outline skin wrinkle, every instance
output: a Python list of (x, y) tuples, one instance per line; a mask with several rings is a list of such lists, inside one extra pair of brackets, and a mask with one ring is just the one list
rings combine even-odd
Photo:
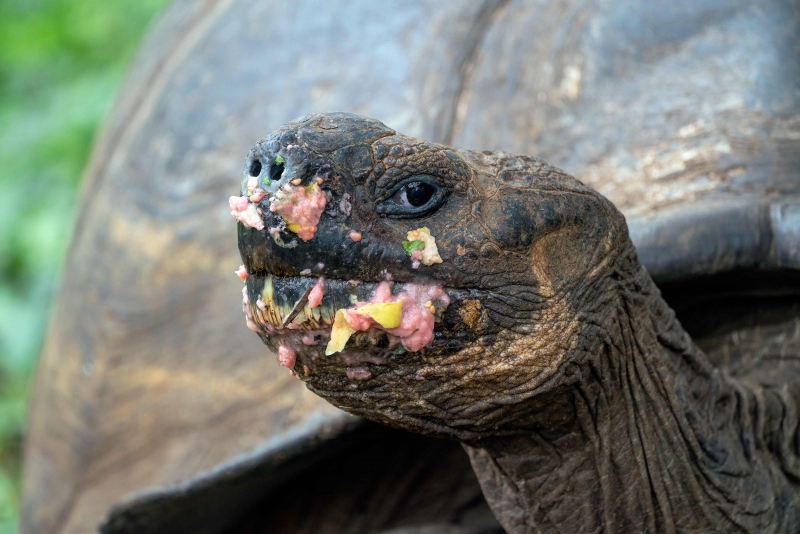
[[(737, 502), (730, 497), (728, 492), (731, 488), (725, 485), (722, 480), (712, 476), (715, 471), (708, 470), (700, 472), (708, 484), (708, 488), (706, 493), (710, 498), (716, 502), (718, 509), (728, 517), (731, 521), (735, 523), (743, 529), (748, 530), (745, 526), (741, 525), (736, 522), (736, 514), (726, 513), (725, 505)], [(742, 433), (743, 431), (750, 426), (747, 421), (743, 422), (739, 422)], [(710, 491), (711, 488), (716, 489), (716, 494)], [(708, 456), (697, 456), (705, 460)], [(708, 513), (704, 508), (702, 511)], [(736, 387), (735, 383), (731, 386)], [(701, 451), (701, 454), (706, 451)], [(744, 513), (748, 512), (745, 509)], [(740, 439), (739, 443), (742, 443)]]
[[(667, 504), (661, 476), (654, 477), (652, 473), (653, 466), (645, 461), (644, 468), (647, 475), (653, 500), (661, 511), (661, 518), (668, 532), (674, 532), (675, 528), (671, 521), (672, 516), (669, 512), (669, 504)], [(649, 396), (650, 402), (656, 401), (657, 397), (649, 394), (652, 386), (647, 371), (639, 369), (634, 359), (633, 372), (637, 380), (630, 380), (632, 375), (628, 374), (629, 386), (634, 393), (633, 400), (642, 405), (648, 404), (640, 400), (636, 394), (637, 390), (634, 386), (634, 382), (642, 383), (644, 394)], [(634, 310), (630, 309), (627, 301), (623, 300), (626, 311), (620, 314), (622, 322), (627, 319), (629, 323), (621, 330), (626, 333), (632, 333), (636, 331), (632, 323)], [(636, 426), (639, 437), (639, 443), (646, 442), (645, 436), (653, 431), (653, 429), (643, 429), (643, 425), (649, 426), (652, 421), (648, 418), (643, 419), (636, 419)], [(624, 336), (632, 343), (628, 350), (634, 350), (641, 354), (647, 353), (644, 348), (635, 336)], [(648, 511), (655, 517), (656, 510), (652, 509)], [(656, 411), (655, 416), (660, 418), (660, 412)], [(662, 491), (654, 490), (658, 485)]]
[[(576, 407), (579, 414), (586, 415), (577, 419), (580, 425), (580, 430), (589, 442), (593, 452), (590, 459), (597, 473), (608, 473), (604, 464), (605, 457), (600, 452), (600, 434), (597, 427), (597, 405), (588, 398), (580, 388), (578, 388), (574, 397), (576, 401), (582, 403), (583, 411), (580, 405)], [(606, 493), (603, 487), (604, 477), (600, 476), (598, 479), (601, 497), (606, 498)], [(609, 518), (604, 506), (604, 523), (611, 528), (613, 527), (613, 522), (609, 522)]]
[[(616, 466), (614, 466), (612, 455), (611, 455), (613, 444), (609, 443), (606, 436), (599, 432), (597, 441), (598, 445), (597, 455), (600, 459), (597, 471), (602, 474), (599, 478), (600, 492), (603, 503), (603, 524), (608, 526), (609, 531), (615, 530), (616, 518), (611, 511), (613, 510), (612, 501), (615, 500), (614, 489), (614, 483), (618, 487), (622, 482), (617, 475)], [(603, 409), (608, 409), (608, 399), (602, 391), (598, 398), (598, 412)], [(628, 502), (630, 501), (629, 491), (633, 491), (630, 486), (617, 498), (621, 498)], [(633, 444), (629, 441), (626, 445), (630, 446)], [(615, 478), (611, 482), (611, 477)], [(597, 415), (595, 417), (597, 421)]]
[[(638, 373), (635, 378), (631, 377), (629, 381), (629, 387), (634, 388), (638, 387), (643, 383), (648, 384), (651, 382), (645, 378), (647, 375), (646, 369), (645, 371), (634, 368), (634, 370)], [(650, 401), (651, 401), (659, 396), (657, 395), (666, 391), (665, 386), (666, 384), (663, 382), (653, 384), (653, 387), (646, 387), (644, 392), (651, 392), (646, 394), (648, 395)], [(662, 501), (659, 505), (662, 510), (663, 516), (668, 517), (672, 517), (672, 508), (669, 503)], [(642, 346), (635, 341), (637, 338), (633, 336), (634, 341), (629, 345), (627, 345), (631, 348), (636, 348), (641, 350)], [(675, 404), (671, 402), (672, 408), (670, 411), (674, 418), (677, 414), (674, 408)], [(644, 441), (644, 437), (641, 433), (648, 433), (645, 431), (639, 431), (640, 436), (639, 439), (640, 441)], [(652, 530), (657, 530), (654, 524), (651, 522), (648, 528)], [(727, 514), (734, 524), (736, 523), (735, 519), (731, 516), (734, 514)], [(622, 339), (626, 342), (629, 342), (630, 338), (624, 335)], [(637, 419), (638, 421), (647, 422), (649, 419), (644, 418), (642, 419)], [(654, 481), (651, 475), (648, 479), (652, 485)], [(630, 310), (625, 314), (629, 317), (633, 316), (631, 315)], [(640, 398), (637, 402), (640, 403), (644, 403), (643, 399)], [(654, 429), (650, 431), (650, 435), (651, 434), (657, 431)], [(705, 519), (713, 519), (706, 514), (703, 514), (708, 516)], [(673, 525), (668, 531), (672, 530), (675, 526)], [(667, 525), (662, 524), (662, 528)], [(631, 416), (632, 422), (634, 418)], [(663, 480), (663, 476), (659, 478)], [(664, 494), (664, 492), (660, 492), (658, 493)], [(704, 509), (701, 513), (705, 512)], [(656, 391), (659, 394), (655, 394)], [(729, 502), (735, 502), (734, 500)], [(662, 469), (659, 469), (660, 472)], [(659, 415), (660, 418), (660, 412)]]
[[(673, 419), (679, 421), (682, 419), (681, 414), (677, 412), (675, 408), (678, 405), (671, 401), (669, 411)], [(666, 388), (663, 382), (660, 384), (662, 387), (659, 395), (651, 396), (651, 400), (654, 400), (658, 398), (669, 398), (669, 392)], [(670, 435), (667, 437), (669, 437), (673, 447), (680, 447), (680, 443), (678, 443), (674, 440), (674, 436)], [(664, 504), (663, 501), (659, 503), (662, 509), (669, 508), (669, 506)], [(660, 419), (662, 414), (656, 410), (656, 414)], [(662, 476), (655, 479), (656, 480), (663, 480)], [(642, 346), (638, 346), (637, 349), (641, 350)], [(662, 424), (666, 423), (662, 418)], [(644, 378), (640, 376), (640, 380)], [(644, 391), (648, 391), (646, 387)], [(630, 313), (631, 309), (627, 312)]]
[(777, 397), (782, 411), (781, 424), (781, 439), (779, 447), (784, 465), (788, 464), (790, 467), (790, 471), (796, 478), (800, 478), (800, 463), (798, 460), (797, 453), (793, 454), (791, 440), (797, 434), (796, 430), (798, 426), (795, 404), (788, 398), (789, 393), (784, 388), (780, 391), (771, 393)]
[[(645, 474), (649, 483), (649, 488), (651, 496), (651, 502), (648, 503), (648, 513), (653, 515), (654, 519), (659, 518), (667, 532), (674, 532), (674, 526), (671, 521), (671, 516), (666, 514), (664, 510), (668, 509), (668, 505), (664, 502), (666, 498), (663, 486), (661, 482), (661, 477), (654, 477), (652, 472), (654, 467), (647, 460), (647, 454), (643, 453), (645, 460), (643, 464)], [(646, 436), (653, 433), (653, 429), (644, 427), (650, 425), (650, 420), (646, 418), (637, 418), (635, 421), (638, 434), (638, 444), (646, 443)], [(644, 393), (647, 394), (648, 376), (640, 374), (635, 363), (632, 370), (636, 379), (644, 385)], [(647, 404), (637, 397), (636, 390), (633, 385), (634, 381), (629, 373), (629, 385), (634, 393), (632, 397), (634, 402), (638, 406), (643, 406)], [(657, 510), (661, 510), (661, 515), (657, 514)], [(641, 407), (638, 411), (644, 411)], [(656, 411), (656, 417), (658, 417), (658, 411)]]
[[(650, 485), (646, 490), (652, 494), (652, 481), (646, 461), (643, 444), (643, 438), (639, 421), (635, 414), (636, 398), (635, 389), (631, 388), (631, 372), (626, 360), (622, 360), (620, 364), (620, 383), (627, 383), (628, 387), (620, 389), (625, 396), (625, 403), (629, 408), (626, 412), (628, 416), (629, 440), (634, 459), (640, 472), (646, 473)], [(628, 354), (632, 349), (629, 337), (625, 335), (628, 331), (623, 325), (626, 316), (617, 313), (617, 320), (619, 324), (619, 331), (624, 334), (620, 337), (624, 345), (624, 354)], [(656, 514), (651, 501), (645, 502), (647, 527), (651, 532), (656, 530)]]

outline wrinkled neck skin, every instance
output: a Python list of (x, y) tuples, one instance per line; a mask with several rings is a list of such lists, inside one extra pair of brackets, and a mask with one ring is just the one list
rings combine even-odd
[(509, 533), (545, 532), (797, 532), (799, 523), (792, 509), (793, 489), (784, 472), (799, 470), (774, 449), (794, 449), (795, 415), (787, 422), (785, 413), (796, 413), (788, 393), (782, 396), (743, 381), (738, 381), (713, 368), (677, 322), (644, 268), (632, 257), (624, 263), (629, 271), (608, 286), (619, 297), (613, 306), (597, 305), (603, 316), (587, 317), (593, 325), (586, 335), (598, 339), (578, 381), (547, 394), (546, 405), (525, 423), (526, 432), (515, 436), (492, 437), (464, 444), (492, 510)]

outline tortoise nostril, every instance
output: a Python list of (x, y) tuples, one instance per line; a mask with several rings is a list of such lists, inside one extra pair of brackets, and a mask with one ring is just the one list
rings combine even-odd
[(284, 170), (284, 166), (281, 164), (273, 165), (270, 171), (270, 181), (276, 181), (280, 180)]
[(253, 177), (256, 177), (260, 175), (262, 168), (261, 162), (259, 160), (255, 159), (251, 162), (249, 169), (249, 175)]

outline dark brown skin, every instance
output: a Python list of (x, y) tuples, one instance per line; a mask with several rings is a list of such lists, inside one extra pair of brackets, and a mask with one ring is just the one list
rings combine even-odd
[[(637, 258), (624, 218), (608, 200), (566, 174), (534, 158), (456, 150), (399, 135), (376, 121), (342, 113), (310, 116), (281, 128), (252, 149), (245, 170), (252, 173), (256, 159), (262, 166), (260, 177), (269, 175), (279, 154), (286, 160), (281, 176), (270, 184), (272, 194), (285, 182), (300, 179), (304, 186), (321, 175), (329, 206), (338, 206), (346, 193), (353, 202), (350, 215), (333, 209), (322, 216), (315, 238), (303, 243), (285, 229), (276, 240), (267, 232), (240, 226), (240, 252), (251, 275), (247, 282), (251, 309), (263, 340), (273, 349), (287, 342), (299, 350), (294, 371), (311, 390), (351, 413), (410, 431), (462, 440), (490, 505), (507, 532), (670, 532), (797, 532), (800, 469), (794, 444), (798, 390), (775, 368), (732, 377), (711, 363), (686, 334)], [(325, 336), (319, 346), (296, 344), (297, 332), (312, 329), (304, 320), (283, 329), (279, 323), (320, 274), (329, 280), (323, 307), (331, 310), (348, 306), (351, 292), (363, 301), (388, 273), (398, 289), (408, 282), (444, 285), (453, 302), (437, 316), (436, 338), (421, 351), (407, 352), (389, 336), (355, 335), (343, 352), (324, 356)], [(424, 226), (429, 227), (444, 263), (414, 268), (401, 246), (407, 231)], [(431, 200), (419, 207), (399, 205), (397, 191), (421, 180), (432, 186)], [(275, 302), (267, 302), (278, 319), (270, 320), (254, 305), (269, 274), (274, 279)], [(266, 228), (281, 226), (265, 200), (262, 204)], [(348, 378), (347, 367), (368, 368), (369, 379)], [(352, 229), (365, 237), (357, 244), (346, 238)], [(321, 262), (325, 265), (309, 276), (299, 274)], [(364, 281), (356, 289), (347, 280)]]

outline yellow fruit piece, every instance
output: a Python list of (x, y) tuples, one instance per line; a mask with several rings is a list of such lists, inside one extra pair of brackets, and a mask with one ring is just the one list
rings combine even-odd
[(382, 328), (395, 328), (400, 325), (402, 310), (402, 301), (393, 301), (395, 302), (375, 303), (367, 304), (355, 310), (359, 314), (374, 319)]
[(347, 322), (344, 314), (344, 310), (340, 309), (336, 313), (331, 332), (331, 336), (328, 345), (327, 343), (325, 354), (330, 355), (342, 350), (351, 336), (356, 331)]
[(295, 224), (288, 224), (287, 227), (288, 230), (294, 233), (298, 233), (300, 231), (301, 227), (299, 224), (293, 223)]

